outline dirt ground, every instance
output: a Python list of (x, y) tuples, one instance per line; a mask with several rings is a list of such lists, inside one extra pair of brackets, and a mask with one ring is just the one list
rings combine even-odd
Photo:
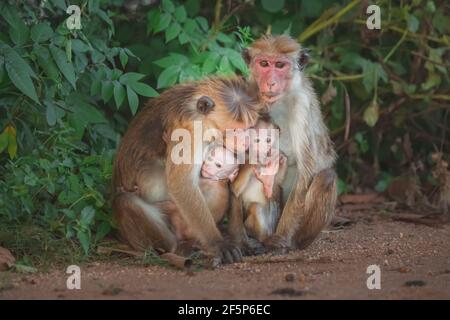
[[(349, 218), (353, 223), (343, 228), (324, 231), (315, 243), (307, 249), (280, 256), (263, 256), (267, 261), (253, 260), (221, 267), (215, 270), (203, 270), (196, 272), (181, 271), (162, 266), (123, 266), (114, 262), (97, 262), (81, 265), (81, 290), (67, 290), (66, 285), (67, 275), (64, 270), (56, 269), (50, 272), (27, 275), (12, 273), (0, 273), (0, 299), (450, 299), (450, 224), (445, 222), (424, 220), (424, 225), (419, 218), (408, 222), (396, 221), (389, 215), (378, 212), (341, 211), (339, 215)], [(378, 265), (381, 270), (381, 289), (368, 290), (366, 283), (369, 276), (366, 272), (369, 265)]]

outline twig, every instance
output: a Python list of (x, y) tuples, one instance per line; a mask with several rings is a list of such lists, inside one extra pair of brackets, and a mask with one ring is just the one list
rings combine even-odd
[(351, 111), (350, 100), (349, 95), (347, 90), (344, 85), (345, 95), (344, 93), (344, 98), (346, 114), (345, 126), (344, 141), (347, 141), (349, 137), (351, 121)]
[(446, 135), (447, 122), (447, 118), (449, 109), (448, 108), (445, 112), (444, 121), (444, 127), (442, 131), (442, 140), (440, 148), (440, 152), (442, 153)]
[[(311, 37), (313, 35), (324, 29), (330, 25), (339, 21), (342, 16), (344, 15), (354, 7), (362, 1), (360, 0), (353, 0), (353, 1), (343, 8), (331, 18), (326, 20), (319, 23), (314, 22), (314, 23), (303, 32), (302, 32), (298, 38), (298, 42), (303, 42), (307, 39)], [(319, 17), (319, 20), (322, 20), (322, 17)], [(330, 14), (327, 12), (323, 13), (326, 14)]]
[(412, 52), (410, 52), (414, 55), (422, 58), (430, 62), (431, 63), (442, 66), (448, 68), (450, 68), (450, 65), (440, 62), (430, 59), (424, 55), (418, 52), (414, 51)]

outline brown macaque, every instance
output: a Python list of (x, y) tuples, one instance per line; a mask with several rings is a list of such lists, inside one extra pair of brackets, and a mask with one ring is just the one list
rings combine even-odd
[(259, 99), (265, 106), (266, 111), (275, 123), (282, 129), (280, 133), (280, 149), (287, 157), (287, 173), (282, 185), (283, 191), (282, 203), (284, 207), (275, 233), (264, 241), (266, 248), (281, 253), (291, 248), (304, 248), (310, 244), (327, 225), (334, 215), (337, 193), (337, 177), (333, 168), (336, 156), (332, 142), (322, 116), (318, 99), (311, 82), (303, 73), (303, 69), (308, 60), (308, 51), (301, 47), (298, 42), (288, 36), (264, 36), (242, 52), (250, 70), (249, 82), (259, 94)]
[(255, 127), (251, 132), (249, 156), (245, 165), (242, 166), (236, 179), (232, 185), (232, 190), (235, 196), (242, 201), (244, 213), (244, 223), (247, 234), (261, 242), (274, 233), (279, 219), (281, 207), (281, 195), (282, 191), (281, 187), (286, 171), (286, 156), (279, 154), (278, 147), (279, 127), (271, 123), (266, 117), (265, 119), (260, 119)]
[[(113, 186), (115, 193), (113, 201), (113, 213), (122, 239), (135, 249), (144, 250), (151, 248), (165, 252), (174, 252), (179, 242), (172, 223), (164, 211), (167, 206), (179, 211), (182, 221), (190, 232), (206, 251), (210, 252), (224, 263), (240, 261), (242, 257), (240, 247), (245, 246), (245, 242), (233, 243), (225, 240), (216, 224), (219, 214), (210, 211), (207, 200), (200, 188), (200, 176), (203, 158), (203, 148), (211, 143), (212, 136), (206, 137), (208, 132), (214, 128), (222, 136), (226, 129), (247, 129), (255, 124), (258, 117), (258, 106), (250, 94), (246, 82), (238, 78), (229, 79), (216, 77), (197, 82), (178, 85), (168, 89), (155, 99), (132, 120), (121, 142), (115, 161), (113, 171)], [(179, 140), (187, 144), (188, 148), (181, 148)], [(200, 138), (197, 132), (200, 123)], [(238, 239), (246, 239), (244, 234)]]
[[(199, 184), (200, 189), (204, 197), (210, 211), (213, 214), (216, 224), (220, 222), (228, 211), (230, 203), (230, 187), (229, 182), (235, 179), (239, 171), (239, 165), (233, 153), (222, 145), (213, 143), (209, 147), (201, 169), (201, 174)], [(190, 231), (188, 225), (183, 220), (178, 210), (172, 201), (169, 203), (158, 204), (163, 213), (169, 217), (172, 224), (178, 240), (196, 240), (195, 235)]]

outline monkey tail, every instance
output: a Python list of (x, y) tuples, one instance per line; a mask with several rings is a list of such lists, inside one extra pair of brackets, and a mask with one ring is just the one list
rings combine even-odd
[(303, 221), (301, 221), (300, 226), (295, 235), (295, 244), (298, 249), (303, 249), (309, 246), (326, 226), (329, 224), (334, 215), (337, 199), (337, 177), (335, 171), (332, 169), (325, 169), (315, 176), (308, 190), (305, 198), (304, 215)]
[(133, 249), (142, 251), (151, 248), (167, 252), (173, 252), (176, 248), (177, 241), (174, 233), (170, 230), (168, 221), (163, 213), (156, 207), (146, 202), (134, 193), (122, 192), (115, 195), (113, 202), (113, 214), (116, 221), (121, 238), (129, 244)]

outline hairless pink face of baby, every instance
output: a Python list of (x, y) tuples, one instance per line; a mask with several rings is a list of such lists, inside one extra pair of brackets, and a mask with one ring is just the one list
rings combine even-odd
[(202, 166), (201, 171), (201, 176), (206, 179), (217, 180), (230, 179), (232, 182), (237, 175), (239, 170), (239, 166), (233, 153), (229, 150), (222, 146), (215, 146), (210, 149)]

